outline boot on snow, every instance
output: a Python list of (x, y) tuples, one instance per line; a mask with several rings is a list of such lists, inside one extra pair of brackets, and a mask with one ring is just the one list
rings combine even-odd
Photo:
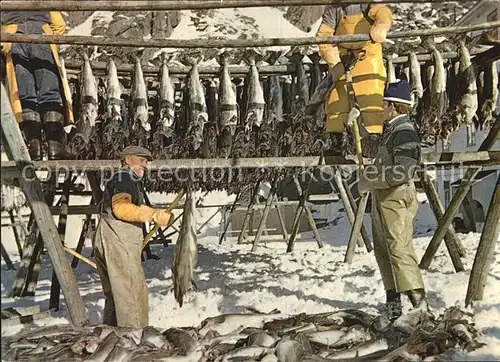
[(393, 322), (402, 315), (402, 309), (401, 294), (397, 292), (394, 290), (387, 290), (386, 293), (386, 307), (387, 317), (391, 323)]

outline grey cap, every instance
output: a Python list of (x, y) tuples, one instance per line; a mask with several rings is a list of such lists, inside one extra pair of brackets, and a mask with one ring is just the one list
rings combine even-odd
[(153, 159), (151, 152), (147, 149), (143, 147), (139, 146), (136, 146), (132, 145), (134, 146), (129, 146), (124, 149), (123, 150), (120, 155), (120, 159), (123, 160), (125, 157), (130, 156), (139, 156), (147, 158), (150, 161), (154, 160)]

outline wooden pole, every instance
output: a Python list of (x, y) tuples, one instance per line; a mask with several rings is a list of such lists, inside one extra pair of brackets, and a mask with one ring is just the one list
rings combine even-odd
[(465, 302), (466, 308), (474, 301), (483, 300), (484, 291), (491, 264), (493, 262), (495, 249), (499, 242), (500, 224), (500, 177), (499, 175), (495, 188), (483, 229), (471, 272)]
[[(92, 216), (91, 214), (87, 214), (82, 229), (76, 249), (76, 253), (81, 254), (83, 249), (87, 234), (91, 224)], [(73, 269), (77, 268), (78, 264), (79, 258), (75, 256), (71, 262), (71, 266)]]
[[(155, 0), (116, 1), (108, 0), (81, 1), (75, 0), (58, 0), (52, 1), (44, 0), (43, 2), (31, 1), (2, 1), (1, 11), (23, 11), (34, 10), (57, 11), (64, 11), (68, 12), (75, 11), (156, 11), (179, 10), (217, 9), (230, 8), (268, 7), (272, 6), (299, 6), (306, 5), (311, 6), (328, 5), (332, 3), (332, 0), (171, 0), (167, 1)], [(377, 3), (437, 3), (444, 2), (447, 0), (378, 0)], [(373, 0), (336, 0), (335, 3), (339, 5), (344, 4), (364, 4), (373, 3)]]
[[(456, 272), (460, 272), (465, 270), (463, 263), (460, 257), (465, 257), (462, 253), (466, 254), (465, 249), (460, 242), (453, 229), (451, 224), (445, 234), (445, 242)], [(442, 204), (437, 191), (427, 172), (421, 172), (421, 183), (437, 221), (442, 220), (445, 210)]]
[[(224, 228), (219, 239), (219, 245), (221, 245), (224, 239), (230, 222), (228, 217), (226, 221), (226, 212), (225, 207), (224, 205), (222, 212), (223, 217), (224, 219), (224, 223), (223, 221)], [(229, 215), (232, 215), (240, 198), (240, 195), (242, 195), (242, 191), (239, 191), (236, 196), (234, 201), (229, 212)]]
[(277, 183), (277, 179), (273, 180), (271, 188), (267, 198), (264, 210), (254, 239), (251, 251), (253, 252), (257, 251), (257, 246), (265, 226), (269, 213), (274, 201), (274, 196), (276, 191)]
[(282, 215), (277, 195), (275, 193), (275, 199), (274, 204), (277, 212), (278, 218), (281, 226), (283, 237), (283, 239), (286, 243), (288, 240), (288, 235), (286, 225), (284, 221), (283, 215)]
[[(323, 168), (335, 165), (356, 165), (357, 163), (352, 157), (328, 156), (328, 164), (324, 165), (318, 162), (318, 156), (307, 156), (305, 157), (266, 157), (226, 159), (221, 158), (205, 159), (200, 158), (192, 159), (157, 159), (151, 162), (148, 167), (149, 171), (174, 170), (183, 170), (221, 168), (233, 168), (249, 169), (266, 167), (267, 168)], [(494, 150), (486, 151), (444, 152), (441, 153), (432, 151), (423, 152), (420, 168), (433, 165), (437, 168), (443, 168), (455, 165), (463, 167), (471, 165), (484, 167), (500, 165), (500, 151)], [(75, 173), (107, 170), (111, 171), (120, 169), (121, 165), (119, 160), (101, 160), (68, 160), (36, 161), (32, 162), (34, 170), (61, 170)], [(1, 161), (2, 179), (6, 176), (15, 178), (19, 178), (22, 174), (22, 169), (13, 161)], [(367, 167), (372, 162), (364, 162)]]
[(1, 245), (1, 254), (3, 258), (6, 263), (8, 269), (11, 270), (15, 270), (15, 268), (10, 258), (8, 253), (5, 249), (2, 242)]
[[(297, 235), (300, 224), (300, 219), (302, 216), (302, 214), (306, 200), (308, 197), (309, 183), (312, 178), (312, 174), (307, 182), (307, 186), (303, 192), (298, 191), (300, 196), (299, 200), (299, 204), (297, 206), (290, 236), (287, 246), (287, 252), (291, 252), (293, 251)], [(296, 175), (293, 175), (294, 181), (297, 180), (295, 184), (297, 185), (298, 181)]]
[[(323, 248), (324, 246), (320, 235), (315, 222), (311, 211), (307, 204), (304, 201), (304, 203), (303, 207), (306, 213), (306, 216), (315, 238), (317, 242), (319, 248)], [(303, 191), (297, 178), (293, 178), (297, 189), (299, 193), (299, 194), (304, 192)], [(306, 190), (308, 196), (309, 193), (308, 190)], [(313, 176), (311, 173), (311, 180)], [(306, 199), (305, 201), (307, 201), (307, 197)]]
[[(287, 63), (276, 65), (257, 65), (258, 73), (262, 75), (273, 74), (295, 74), (295, 63)], [(200, 65), (199, 70), (199, 75), (219, 75), (221, 71), (221, 67), (217, 65)], [(187, 75), (192, 68), (188, 66), (177, 65), (169, 66), (169, 74), (177, 76), (182, 75)], [(249, 73), (250, 67), (242, 65), (229, 65), (228, 67), (231, 75), (243, 75)], [(94, 74), (107, 73), (107, 62), (90, 61)], [(84, 62), (79, 60), (66, 60), (65, 65), (67, 70), (81, 70)], [(134, 68), (133, 64), (123, 63), (116, 66), (119, 75), (132, 73)], [(143, 74), (157, 76), (161, 68), (156, 66), (142, 66)], [(431, 53), (417, 53), (417, 59), (421, 62), (429, 61), (433, 59)], [(403, 64), (409, 62), (409, 57), (405, 55), (400, 55), (393, 60), (393, 64)], [(459, 57), (458, 52), (442, 52), (442, 59), (454, 59)], [(309, 63), (303, 64), (305, 72), (312, 72), (312, 67)], [(320, 64), (320, 69), (325, 72), (328, 71), (328, 64)], [(482, 54), (480, 50), (474, 49), (470, 52), (471, 55)]]
[(31, 160), (20, 130), (11, 108), (8, 95), (4, 85), (2, 83), (1, 88), (1, 128), (9, 158), (25, 165), (25, 177), (21, 177), (19, 180), (20, 185), (25, 193), (48, 252), (57, 276), (60, 282), (71, 319), (73, 324), (81, 326), (88, 323), (88, 317), (83, 300), (79, 292), (76, 279), (69, 264), (64, 250), (60, 242), (56, 227), (48, 206), (45, 200), (40, 183), (33, 168), (29, 167)]
[[(339, 191), (340, 196), (345, 208), (348, 219), (352, 227), (355, 221), (355, 214), (353, 210), (353, 206), (348, 198), (346, 190), (342, 181), (342, 179), (339, 168), (335, 166), (334, 173), (334, 181)], [(363, 241), (359, 237), (357, 241), (360, 248), (363, 244)], [(364, 225), (362, 227), (364, 230)]]
[(246, 213), (243, 221), (241, 230), (238, 237), (237, 244), (242, 244), (244, 239), (245, 239), (246, 230), (248, 226), (250, 220), (250, 216), (253, 211), (253, 210), (255, 203), (256, 196), (258, 193), (260, 186), (260, 182), (257, 182), (255, 186), (253, 192), (252, 191), (250, 202), (247, 208), (247, 212)]
[(461, 183), (448, 208), (443, 216), (440, 220), (438, 227), (433, 236), (423, 256), (419, 265), (420, 269), (427, 269), (430, 265), (431, 262), (450, 226), (453, 218), (456, 214), (464, 197), (466, 196), (471, 187), (475, 177), (479, 172), (481, 168), (475, 168), (473, 169), (468, 169)]
[[(353, 209), (353, 212), (356, 216), (358, 208), (358, 207), (354, 198), (347, 182), (345, 179), (342, 179), (343, 186), (345, 190)], [(371, 242), (365, 227), (362, 224), (361, 231), (361, 235), (367, 251), (369, 252), (373, 251), (373, 246)]]
[[(333, 44), (349, 42), (363, 42), (372, 40), (368, 34), (360, 34), (314, 37), (280, 38), (248, 39), (149, 39), (141, 39), (108, 37), (53, 35), (21, 34), (14, 34), (2, 33), (2, 42), (7, 43), (57, 44), (64, 44), (94, 46), (136, 47), (153, 48), (173, 48), (177, 49), (196, 48), (239, 48), (285, 46), (301, 46), (319, 44)], [(500, 26), (500, 21), (493, 21), (474, 25), (454, 27), (425, 29), (408, 31), (390, 32), (386, 35), (388, 39), (397, 39), (422, 36), (430, 36), (466, 33), (472, 31), (496, 28)]]
[(351, 263), (353, 258), (356, 245), (356, 240), (360, 237), (361, 233), (361, 227), (363, 226), (364, 216), (368, 200), (368, 193), (365, 193), (360, 199), (354, 223), (351, 230), (351, 236), (348, 243), (348, 247), (346, 253), (344, 261), (349, 264)]
[[(25, 229), (23, 220), (22, 219), (19, 214), (19, 210), (16, 210), (16, 215), (14, 215), (14, 210), (9, 210), (9, 217), (13, 226), (12, 230), (13, 230), (14, 235), (16, 244), (19, 254), (20, 258), (22, 258), (22, 252), (21, 235), (22, 233), (22, 238), (26, 238), (27, 237), (27, 233)], [(16, 216), (18, 220), (16, 223)]]
[[(420, 268), (424, 269), (428, 268), (448, 229), (463, 199), (467, 194), (472, 184), (475, 177), (481, 169), (478, 167), (471, 167), (466, 172), (459, 187), (450, 204), (443, 216), (433, 237), (430, 242), (428, 247), (423, 256), (420, 263)], [(478, 149), (479, 152), (489, 150), (493, 145), (500, 134), (500, 119), (497, 119), (491, 128), (489, 133)]]
[[(65, 176), (66, 178), (63, 188), (64, 194), (61, 196), (60, 201), (61, 215), (60, 213), (58, 224), (58, 230), (62, 246), (64, 246), (66, 231), (68, 213), (68, 209), (70, 189), (72, 184), (71, 179), (72, 175), (70, 173)], [(53, 272), (51, 286), (51, 290), (49, 302), (49, 309), (59, 310), (60, 302), (60, 283), (54, 270)]]
[(29, 272), (30, 267), (32, 264), (32, 257), (35, 252), (39, 232), (36, 223), (30, 227), (30, 231), (25, 240), (23, 248), (23, 255), (21, 259), (20, 264), (15, 277), (11, 292), (9, 295), (10, 298), (14, 297), (18, 297), (22, 296), (24, 290), (26, 285), (26, 279)]

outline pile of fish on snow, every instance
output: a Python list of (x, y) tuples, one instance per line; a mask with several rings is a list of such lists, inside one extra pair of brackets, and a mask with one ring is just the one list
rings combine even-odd
[(172, 328), (161, 331), (151, 326), (141, 329), (119, 328), (102, 325), (93, 327), (54, 326), (22, 332), (12, 337), (2, 338), (2, 360), (99, 361), (264, 361), (294, 362), (299, 361), (364, 360), (405, 361), (415, 360), (436, 361), (450, 360), (451, 355), (474, 350), (483, 346), (478, 340), (480, 333), (475, 329), (472, 316), (456, 307), (451, 307), (436, 319), (429, 311), (413, 310), (391, 324), (382, 316), (376, 316), (357, 310), (345, 310), (316, 314), (285, 315), (276, 310), (266, 314), (254, 310), (249, 314), (230, 314), (207, 318), (198, 327)]

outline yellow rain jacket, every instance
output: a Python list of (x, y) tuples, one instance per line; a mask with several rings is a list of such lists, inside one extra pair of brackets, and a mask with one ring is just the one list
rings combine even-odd
[[(382, 133), (383, 123), (383, 97), (387, 75), (383, 61), (381, 44), (392, 25), (392, 11), (384, 5), (373, 5), (366, 14), (360, 11), (351, 15), (344, 15), (339, 8), (333, 5), (328, 5), (325, 10), (322, 23), (317, 32), (317, 36), (324, 36), (360, 34), (371, 34), (373, 41), (332, 44), (319, 44), (319, 53), (331, 68), (338, 63), (342, 57), (350, 50), (354, 51), (358, 59), (352, 71), (353, 86), (366, 128), (371, 133)], [(327, 115), (326, 126), (327, 132), (340, 133), (344, 131), (350, 109), (344, 74), (335, 82), (335, 86), (330, 94), (325, 106)]]
[[(11, 55), (12, 43), (4, 43), (3, 50), (6, 61), (7, 84), (8, 86), (11, 105), (16, 118), (19, 124), (23, 122), (22, 113), (22, 106), (19, 97), (17, 81), (14, 64)], [(66, 114), (64, 126), (74, 125), (74, 120), (71, 93), (67, 79), (64, 74), (60, 60), (58, 50), (56, 44), (50, 44), (53, 56), (58, 68), (61, 80), (63, 92), (62, 96), (65, 103), (65, 108)], [(43, 25), (42, 28), (45, 34), (55, 34), (59, 35), (64, 33), (66, 29), (66, 25), (61, 12), (53, 11), (50, 14), (50, 24)], [(13, 34), (17, 32), (18, 24), (7, 24), (2, 26), (2, 32)]]

